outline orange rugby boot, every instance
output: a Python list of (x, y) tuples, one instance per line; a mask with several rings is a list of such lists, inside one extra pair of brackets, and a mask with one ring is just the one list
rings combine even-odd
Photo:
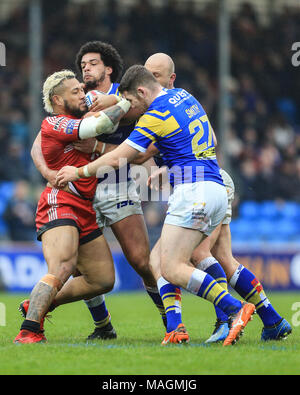
[(47, 341), (43, 333), (38, 333), (32, 332), (28, 330), (22, 329), (24, 330), (21, 330), (14, 340), (14, 343), (17, 344), (24, 344), (37, 343), (46, 342)]
[(175, 344), (188, 343), (189, 341), (189, 336), (185, 327), (182, 323), (178, 325), (176, 329), (168, 333), (166, 333), (164, 338), (161, 344), (164, 345), (171, 343)]
[[(20, 303), (20, 305), (18, 309), (21, 313), (24, 318), (26, 318), (26, 317), (29, 307), (30, 300), (27, 299)], [(40, 333), (38, 334), (42, 334), (44, 338), (45, 342), (46, 341), (46, 337), (44, 335), (44, 322), (45, 318), (49, 318), (49, 316), (45, 315), (42, 319), (40, 323)]]
[(239, 339), (243, 332), (243, 330), (251, 319), (252, 319), (252, 314), (254, 314), (255, 310), (255, 305), (254, 305), (250, 303), (242, 302), (242, 308), (235, 314), (230, 317), (231, 324), (230, 325), (230, 331), (223, 344), (223, 346), (234, 345)]

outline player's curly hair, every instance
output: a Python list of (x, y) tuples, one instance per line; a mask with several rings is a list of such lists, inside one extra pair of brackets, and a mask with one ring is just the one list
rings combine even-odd
[(70, 70), (62, 70), (57, 72), (56, 72), (47, 77), (47, 78), (44, 83), (43, 88), (43, 99), (44, 107), (45, 111), (49, 113), (53, 113), (52, 100), (53, 95), (56, 94), (57, 88), (67, 79), (71, 79), (76, 78), (76, 76), (74, 72)]
[(105, 66), (112, 68), (111, 81), (114, 82), (118, 82), (121, 77), (124, 65), (121, 57), (117, 50), (110, 44), (104, 42), (98, 41), (92, 41), (88, 42), (81, 46), (76, 56), (75, 64), (79, 72), (82, 74), (81, 63), (82, 57), (86, 54), (91, 52), (94, 53), (99, 53), (103, 62)]

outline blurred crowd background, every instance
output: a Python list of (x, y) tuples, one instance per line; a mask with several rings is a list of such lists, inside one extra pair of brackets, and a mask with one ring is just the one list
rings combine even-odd
[[(226, 149), (230, 159), (230, 171), (236, 186), (236, 196), (234, 211), (237, 226), (243, 215), (250, 216), (256, 231), (256, 222), (264, 207), (266, 215), (272, 221), (279, 218), (283, 220), (285, 211), (290, 213), (289, 222), (295, 224), (300, 215), (300, 67), (293, 67), (291, 60), (293, 43), (300, 40), (300, 7), (282, 7), (280, 11), (268, 16), (267, 23), (253, 4), (241, 1), (237, 10), (231, 17), (231, 77), (229, 82), (230, 100), (230, 127)], [(43, 1), (43, 77), (62, 68), (74, 68), (75, 53), (84, 42), (96, 39), (113, 43), (124, 59), (126, 67), (136, 63), (144, 63), (148, 56), (156, 52), (165, 52), (174, 58), (177, 76), (176, 86), (183, 87), (196, 96), (206, 110), (213, 126), (217, 124), (218, 93), (218, 56), (217, 47), (218, 11), (217, 2), (210, 1), (199, 11), (194, 2), (166, 1), (164, 6), (157, 8), (148, 0), (139, 1), (121, 12), (118, 1), (109, 0), (104, 7), (100, 7), (98, 2), (71, 3), (67, 1)], [(33, 167), (30, 156), (31, 143), (28, 123), (29, 103), (28, 89), (30, 66), (28, 51), (28, 9), (26, 2), (0, 23), (0, 41), (7, 43), (7, 66), (0, 69), (0, 239), (33, 240), (35, 207), (44, 182), (40, 177), (32, 181)], [(164, 205), (160, 206), (149, 203), (144, 205), (149, 232), (157, 233), (164, 219)], [(299, 220), (295, 228), (289, 230), (287, 240), (300, 240)], [(222, 147), (219, 147), (220, 162), (222, 166)], [(236, 235), (241, 237), (241, 229), (237, 227)]]

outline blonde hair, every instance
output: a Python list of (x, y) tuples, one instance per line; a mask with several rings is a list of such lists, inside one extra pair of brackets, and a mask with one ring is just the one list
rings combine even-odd
[(54, 112), (52, 104), (52, 98), (55, 93), (55, 89), (60, 85), (61, 85), (64, 80), (69, 79), (76, 78), (76, 76), (74, 72), (70, 70), (63, 70), (54, 73), (47, 77), (47, 78), (44, 83), (43, 88), (43, 97), (44, 109), (50, 114)]

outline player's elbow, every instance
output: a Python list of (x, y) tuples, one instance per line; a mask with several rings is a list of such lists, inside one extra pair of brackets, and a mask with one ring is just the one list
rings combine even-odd
[(35, 146), (33, 145), (30, 152), (31, 157), (34, 162), (35, 159)]
[(124, 166), (126, 161), (127, 162), (126, 158), (120, 158), (116, 156), (113, 156), (110, 161), (110, 166), (116, 169), (119, 169), (117, 168), (122, 167), (122, 161)]
[(38, 168), (40, 167), (39, 158), (37, 150), (35, 145), (33, 145), (30, 152), (31, 157), (35, 166)]
[(140, 153), (134, 160), (132, 163), (136, 165), (141, 165), (145, 162), (146, 162), (148, 158), (147, 157), (145, 154)]

